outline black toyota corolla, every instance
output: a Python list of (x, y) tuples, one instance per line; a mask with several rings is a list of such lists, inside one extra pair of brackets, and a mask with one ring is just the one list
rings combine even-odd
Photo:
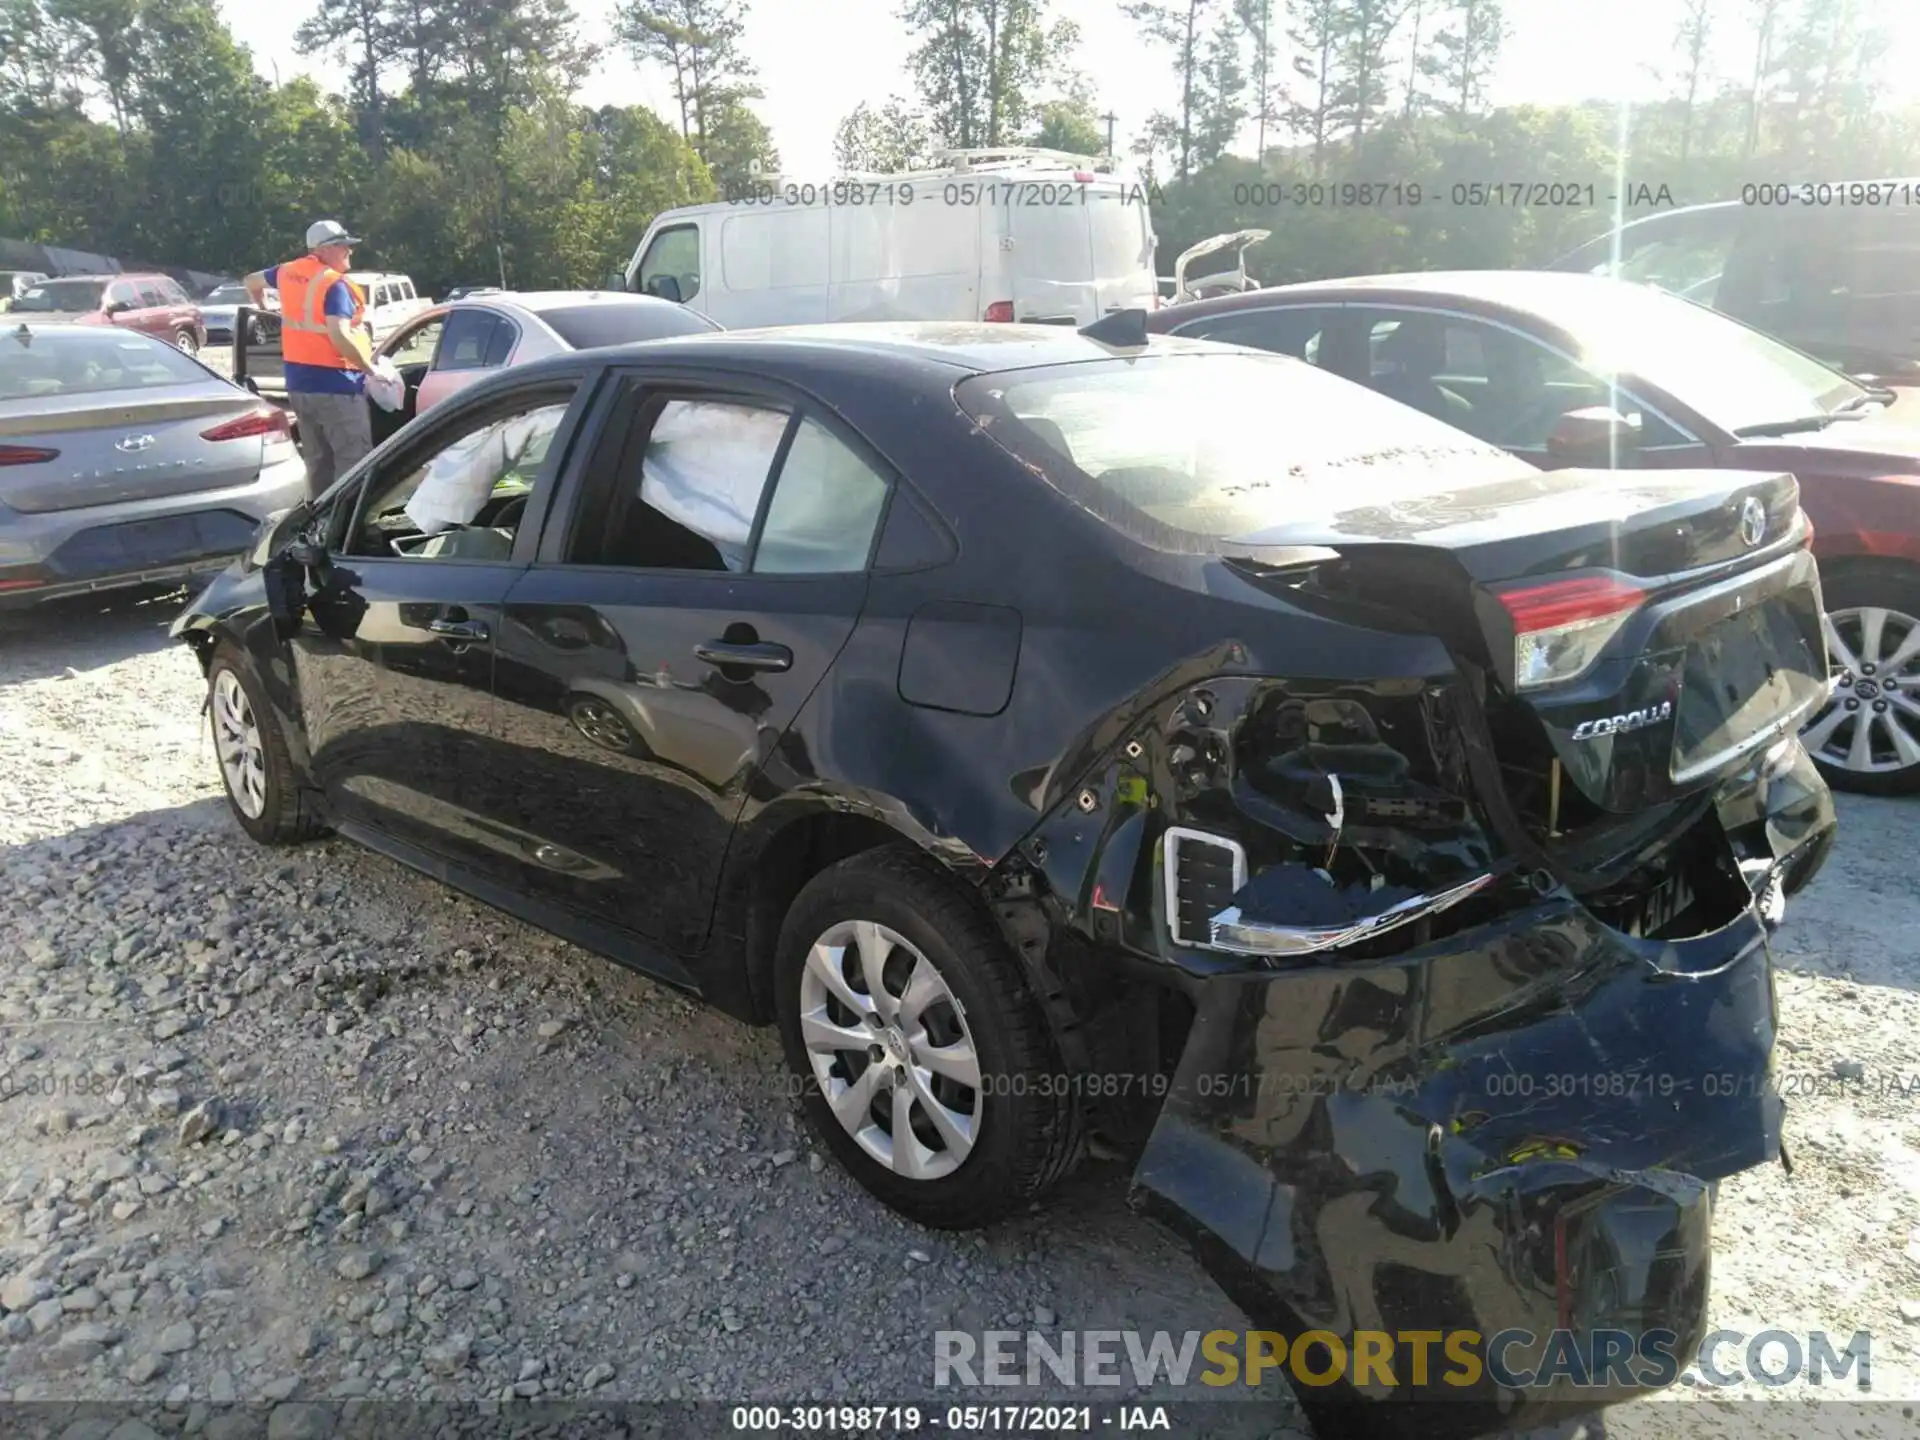
[[(395, 436), (318, 501), (280, 517), (175, 625), (206, 667), (217, 752), (238, 823), (268, 844), (337, 831), (754, 1023), (777, 1023), (812, 1127), (867, 1190), (916, 1221), (954, 1229), (993, 1223), (1048, 1190), (1096, 1137), (1136, 1156), (1136, 1200), (1182, 1233), (1255, 1324), (1281, 1333), (1663, 1334), (1685, 1356), (1704, 1328), (1713, 1182), (1781, 1156), (1768, 932), (1832, 843), (1831, 800), (1794, 736), (1828, 688), (1817, 572), (1791, 476), (1720, 471), (1548, 472), (1297, 360), (1143, 333), (1134, 314), (1089, 327), (839, 326), (705, 336), (561, 356), (486, 380)], [(1337, 1383), (1306, 1395), (1326, 1424), (1478, 1434), (1667, 1383), (1672, 1370), (1611, 1367), (1597, 1387), (1501, 1393), (1528, 1349), (1474, 1382)]]

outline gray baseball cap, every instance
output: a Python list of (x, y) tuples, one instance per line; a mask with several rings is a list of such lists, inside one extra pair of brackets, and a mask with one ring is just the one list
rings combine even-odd
[(306, 244), (309, 251), (324, 246), (341, 244), (352, 245), (360, 243), (359, 238), (350, 234), (339, 222), (332, 220), (320, 220), (309, 226), (306, 233)]

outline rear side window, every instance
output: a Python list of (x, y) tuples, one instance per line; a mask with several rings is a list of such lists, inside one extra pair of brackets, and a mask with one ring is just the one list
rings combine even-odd
[(457, 309), (449, 313), (434, 368), (443, 371), (485, 368), (494, 333), (502, 324), (500, 318), (488, 311), (474, 309)]
[(751, 566), (755, 573), (800, 574), (850, 573), (865, 570), (887, 493), (887, 481), (836, 436), (812, 419), (803, 417), (782, 464)]
[(541, 312), (539, 318), (556, 332), (572, 349), (583, 350), (656, 338), (718, 330), (721, 326), (696, 312), (677, 305), (610, 303), (581, 305)]
[(151, 281), (142, 281), (137, 284), (139, 304), (146, 308), (157, 308), (167, 306), (170, 302), (164, 288), (159, 283)]
[(116, 328), (91, 331), (76, 326), (73, 331), (35, 333), (28, 344), (11, 335), (0, 335), (0, 401), (33, 399), (124, 390), (140, 390), (209, 381), (209, 372), (171, 346)]

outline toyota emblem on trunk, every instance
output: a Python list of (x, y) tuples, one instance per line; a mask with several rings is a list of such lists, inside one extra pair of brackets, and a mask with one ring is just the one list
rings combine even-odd
[(1764, 504), (1758, 497), (1750, 496), (1744, 501), (1740, 514), (1739, 527), (1740, 538), (1747, 548), (1757, 547), (1765, 537), (1767, 525), (1767, 516)]
[(132, 434), (123, 438), (115, 444), (116, 450), (127, 453), (141, 452), (155, 444), (155, 437), (150, 434)]

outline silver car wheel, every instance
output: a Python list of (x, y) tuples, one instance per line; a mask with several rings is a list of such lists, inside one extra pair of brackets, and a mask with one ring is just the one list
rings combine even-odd
[(1835, 768), (1858, 773), (1889, 773), (1920, 765), (1920, 619), (1892, 609), (1865, 607), (1830, 611), (1825, 617), (1826, 640), (1836, 671), (1831, 699), (1802, 731), (1802, 742), (1812, 756)]
[(215, 680), (212, 705), (215, 746), (226, 788), (236, 805), (248, 819), (259, 819), (266, 809), (266, 774), (262, 734), (245, 692), (233, 671), (222, 669)]
[(199, 342), (191, 331), (183, 331), (176, 333), (175, 341), (176, 347), (182, 352), (189, 355), (197, 354), (200, 348)]
[(868, 1156), (902, 1178), (933, 1181), (951, 1174), (963, 1164), (976, 1143), (982, 1110), (982, 1080), (977, 1053), (961, 1006), (935, 964), (901, 934), (874, 922), (851, 920), (832, 925), (811, 947), (801, 976), (800, 1030), (822, 1096), (842, 1126)]

